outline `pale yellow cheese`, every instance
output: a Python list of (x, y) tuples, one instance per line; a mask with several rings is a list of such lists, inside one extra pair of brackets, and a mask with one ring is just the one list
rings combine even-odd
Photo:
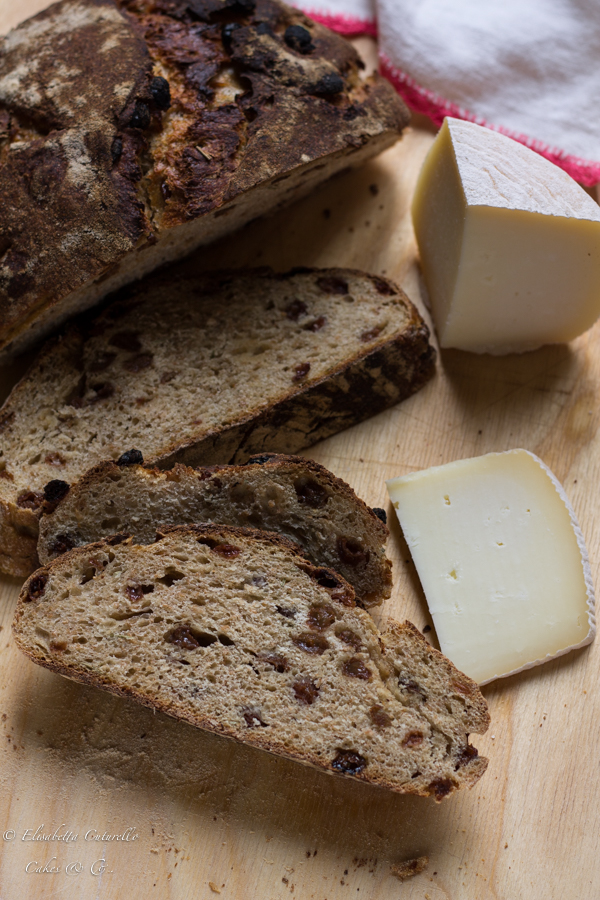
[(441, 346), (497, 354), (528, 350), (547, 343), (569, 341), (588, 329), (600, 315), (600, 207), (571, 177), (537, 153), (503, 135), (470, 122), (447, 117), (422, 167), (413, 203), (413, 220), (434, 321)]
[(578, 522), (561, 486), (542, 461), (526, 450), (513, 450), (459, 461), (389, 480), (387, 487), (420, 578), (442, 650), (458, 667), (480, 684), (528, 668), (591, 642), (595, 634), (594, 595), (588, 556)]

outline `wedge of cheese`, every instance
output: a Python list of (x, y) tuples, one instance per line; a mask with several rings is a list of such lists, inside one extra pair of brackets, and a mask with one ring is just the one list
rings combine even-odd
[(587, 330), (600, 315), (600, 207), (574, 180), (543, 157), (506, 136), (469, 122), (447, 117), (423, 165), (413, 203), (413, 220), (435, 324), (441, 346), (497, 354), (526, 351), (547, 343), (569, 341)]
[(427, 598), (442, 652), (459, 668), (481, 684), (534, 666), (592, 642), (595, 634), (594, 593), (587, 551), (575, 514), (559, 482), (539, 458), (525, 450), (519, 449), (462, 460), (387, 481), (388, 489)]

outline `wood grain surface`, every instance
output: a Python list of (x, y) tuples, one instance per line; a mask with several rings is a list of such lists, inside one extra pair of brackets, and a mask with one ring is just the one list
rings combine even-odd
[[(400, 796), (317, 772), (202, 732), (130, 703), (69, 681), (33, 665), (15, 650), (9, 630), (20, 582), (6, 578), (0, 581), (0, 898), (171, 900), (349, 900), (567, 900), (600, 896), (598, 753), (600, 650), (598, 642), (549, 664), (484, 688), (493, 720), (489, 733), (474, 742), (491, 763), (480, 784), (443, 802)], [(391, 476), (485, 452), (524, 447), (538, 454), (564, 483), (586, 536), (596, 583), (600, 556), (600, 329), (600, 324), (574, 343), (501, 359), (447, 350), (440, 355), (436, 376), (419, 394), (394, 409), (310, 449), (308, 454), (348, 481), (369, 504), (389, 508), (384, 481)], [(268, 264), (280, 269), (299, 264), (356, 266), (397, 279), (423, 310), (409, 210), (411, 190), (432, 134), (414, 126), (397, 146), (358, 171), (343, 173), (303, 202), (198, 254), (184, 265), (197, 269), (225, 265)], [(395, 588), (378, 617), (410, 618), (420, 629), (430, 622), (425, 601), (394, 516), (388, 550), (394, 564)], [(46, 3), (1, 1), (0, 27), (8, 27)], [(430, 858), (426, 871), (402, 883), (391, 868), (423, 854)], [(79, 837), (74, 843), (21, 840), (41, 825), (46, 833), (71, 831)], [(131, 842), (95, 842), (94, 832), (122, 833), (129, 827), (140, 837)], [(13, 368), (0, 376), (4, 394), (19, 372)], [(60, 872), (29, 872), (53, 859)], [(107, 870), (93, 876), (91, 864), (103, 859)]]

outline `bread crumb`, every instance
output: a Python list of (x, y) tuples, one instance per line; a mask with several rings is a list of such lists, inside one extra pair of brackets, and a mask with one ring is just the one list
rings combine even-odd
[(403, 881), (421, 872), (427, 867), (429, 860), (427, 856), (422, 856), (420, 857), (411, 859), (397, 865), (392, 865), (390, 868), (391, 874)]
[(215, 893), (220, 894), (221, 892), (220, 888), (213, 882), (209, 880), (208, 884), (210, 889)]

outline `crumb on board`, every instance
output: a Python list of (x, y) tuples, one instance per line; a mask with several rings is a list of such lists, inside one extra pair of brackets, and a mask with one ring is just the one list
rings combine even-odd
[(390, 870), (391, 874), (401, 880), (404, 880), (421, 872), (427, 867), (429, 860), (427, 856), (422, 856), (408, 860), (397, 865), (391, 865)]
[(219, 894), (222, 893), (220, 889), (214, 882), (210, 881), (209, 880), (208, 884), (212, 892)]

